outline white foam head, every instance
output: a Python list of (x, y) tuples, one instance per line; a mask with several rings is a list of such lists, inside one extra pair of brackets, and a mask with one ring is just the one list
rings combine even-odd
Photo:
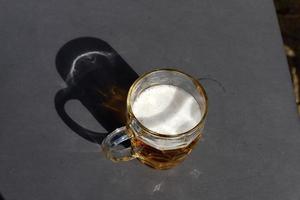
[(137, 97), (133, 103), (132, 108), (134, 114), (139, 121), (147, 128), (155, 132), (162, 134), (169, 135), (173, 135), (181, 133), (188, 131), (196, 126), (200, 121), (202, 116), (201, 111), (199, 105), (193, 96), (184, 90), (178, 87), (171, 85), (157, 85), (148, 88), (141, 92), (141, 94)]

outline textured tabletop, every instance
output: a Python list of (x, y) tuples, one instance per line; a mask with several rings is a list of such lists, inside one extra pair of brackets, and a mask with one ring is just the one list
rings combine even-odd
[[(247, 1), (235, 0), (220, 1), (216, 0), (191, 0), (145, 1), (103, 0), (81, 1), (77, 0), (21, 1), (1, 0), (0, 5), (0, 92), (0, 192), (5, 200), (45, 200), (86, 199), (93, 200), (108, 199), (137, 200), (141, 199), (192, 200), (250, 199), (273, 200), (295, 200), (300, 198), (300, 122), (297, 116), (292, 87), (272, 0), (251, 0)], [(94, 36), (107, 41), (128, 63), (139, 74), (158, 67), (173, 66), (196, 77), (209, 78), (201, 81), (207, 91), (209, 100), (209, 112), (203, 140), (183, 163), (177, 167), (166, 171), (157, 171), (147, 167), (136, 161), (115, 164), (105, 158), (98, 146), (80, 137), (67, 127), (58, 116), (54, 106), (54, 96), (58, 90), (65, 87), (65, 83), (57, 73), (54, 60), (58, 49), (69, 40), (82, 36)], [(103, 129), (78, 101), (70, 101), (67, 105), (67, 110), (76, 120), (85, 126), (96, 131)]]

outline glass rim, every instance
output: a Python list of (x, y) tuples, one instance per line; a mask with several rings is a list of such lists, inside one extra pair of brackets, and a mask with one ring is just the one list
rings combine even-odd
[[(143, 74), (137, 79), (134, 82), (131, 86), (128, 93), (127, 100), (127, 112), (129, 112), (136, 120), (139, 126), (147, 132), (155, 136), (157, 136), (165, 138), (175, 138), (183, 136), (189, 134), (187, 133), (192, 133), (202, 125), (207, 115), (208, 107), (208, 99), (205, 91), (203, 87), (198, 80), (193, 77), (192, 76), (181, 71), (173, 68), (158, 68), (160, 69), (155, 69), (151, 71), (147, 72)], [(149, 129), (142, 124), (134, 114), (132, 110), (131, 104), (131, 100), (132, 93), (138, 83), (147, 76), (154, 73), (160, 71), (175, 72), (183, 75), (192, 80), (193, 84), (196, 86), (196, 90), (203, 96), (205, 100), (204, 113), (201, 117), (200, 121), (192, 128), (187, 131), (171, 135), (167, 135), (159, 133), (156, 132)]]

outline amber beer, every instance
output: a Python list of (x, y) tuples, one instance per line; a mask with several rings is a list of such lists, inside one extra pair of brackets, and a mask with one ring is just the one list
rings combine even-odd
[[(142, 125), (149, 130), (162, 135), (162, 137), (171, 137), (175, 135), (189, 131), (199, 123), (201, 118), (201, 110), (195, 98), (187, 92), (179, 87), (172, 85), (161, 84), (149, 87), (138, 94), (132, 105), (133, 114)], [(136, 151), (137, 158), (146, 164), (156, 168), (169, 168), (175, 165), (186, 157), (186, 155), (190, 153), (192, 148), (200, 136), (185, 147), (179, 147), (176, 142), (169, 147), (164, 146), (164, 141), (156, 142), (155, 148), (136, 138), (139, 137), (133, 137), (132, 146), (141, 151)]]
[[(124, 161), (136, 158), (145, 164), (156, 169), (168, 169), (176, 165), (185, 159), (187, 155), (191, 152), (195, 145), (201, 138), (207, 111), (207, 98), (204, 90), (198, 81), (185, 73), (172, 69), (153, 70), (137, 79), (130, 88), (127, 97), (127, 121), (126, 126), (118, 129), (113, 132), (103, 141), (102, 146), (105, 153), (108, 158), (114, 161)], [(132, 146), (128, 148), (121, 148), (120, 146), (125, 140), (130, 140)]]
[(171, 168), (175, 166), (184, 160), (186, 157), (192, 150), (197, 143), (202, 137), (202, 134), (199, 134), (199, 135), (196, 139), (192, 141), (192, 143), (185, 147), (180, 148), (171, 150), (160, 150), (150, 146), (146, 144), (140, 140), (136, 138), (132, 139), (131, 142), (133, 148), (137, 150), (136, 155), (136, 156), (140, 161), (149, 166), (156, 169), (167, 169)]

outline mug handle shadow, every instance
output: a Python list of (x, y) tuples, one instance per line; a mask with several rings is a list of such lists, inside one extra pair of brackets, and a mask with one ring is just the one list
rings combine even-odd
[(65, 108), (66, 103), (70, 100), (75, 100), (79, 98), (73, 94), (75, 93), (72, 93), (72, 89), (68, 88), (66, 88), (58, 91), (55, 96), (55, 108), (58, 114), (68, 127), (82, 137), (89, 141), (94, 143), (101, 144), (104, 139), (108, 134), (109, 133), (101, 133), (92, 131), (85, 128), (80, 125), (71, 118), (66, 111)]

